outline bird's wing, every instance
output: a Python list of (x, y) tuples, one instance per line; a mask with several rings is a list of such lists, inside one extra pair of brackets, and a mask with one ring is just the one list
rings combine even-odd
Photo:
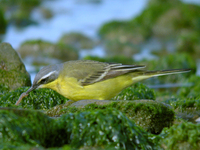
[(80, 84), (80, 85), (84, 86), (98, 82), (104, 80), (116, 77), (120, 75), (128, 73), (138, 69), (144, 68), (146, 66), (142, 65), (124, 65), (117, 63), (106, 63), (94, 61), (88, 61), (90, 60), (85, 61), (81, 61), (72, 61), (69, 63), (67, 65), (65, 72), (67, 72), (67, 76), (76, 78)]

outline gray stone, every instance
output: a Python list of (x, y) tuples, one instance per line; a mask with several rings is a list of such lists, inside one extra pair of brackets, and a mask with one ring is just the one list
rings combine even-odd
[(6, 43), (1, 43), (0, 46), (0, 81), (1, 85), (7, 86), (12, 90), (16, 89), (23, 86), (30, 86), (31, 84), (30, 76), (28, 72), (26, 70), (24, 65), (16, 51), (14, 50), (10, 44)]

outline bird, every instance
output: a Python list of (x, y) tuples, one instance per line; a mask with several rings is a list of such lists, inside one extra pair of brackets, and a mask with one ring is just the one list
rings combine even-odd
[(109, 63), (90, 60), (71, 60), (73, 61), (68, 61), (60, 64), (56, 64), (43, 67), (36, 75), (33, 82), (32, 86), (25, 92), (21, 94), (21, 95), (16, 103), (17, 106), (25, 96), (32, 91), (38, 88), (48, 88), (53, 90), (57, 92), (67, 98), (74, 101), (85, 100), (109, 100), (118, 94), (124, 89), (139, 81), (153, 77), (172, 74), (189, 72), (192, 69), (178, 69), (164, 70), (152, 71), (144, 70), (145, 65), (124, 65), (120, 63)]

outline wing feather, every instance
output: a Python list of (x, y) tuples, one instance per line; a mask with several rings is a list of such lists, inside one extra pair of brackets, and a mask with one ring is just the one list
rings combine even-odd
[(66, 76), (76, 78), (80, 85), (83, 86), (89, 85), (97, 82), (112, 78), (137, 70), (146, 67), (143, 65), (123, 65), (119, 63), (107, 63), (95, 61), (87, 60), (79, 60), (77, 61), (69, 61), (65, 63), (61, 74), (65, 74), (62, 76)]

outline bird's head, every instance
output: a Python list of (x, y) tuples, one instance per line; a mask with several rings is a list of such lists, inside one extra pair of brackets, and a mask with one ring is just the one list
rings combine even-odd
[(24, 93), (22, 93), (19, 99), (16, 103), (17, 106), (23, 98), (24, 97), (28, 95), (28, 93), (29, 93), (35, 89), (40, 88), (45, 88), (47, 84), (48, 84), (54, 81), (58, 78), (60, 70), (61, 70), (62, 66), (61, 64), (56, 64), (58, 65), (50, 65), (43, 68), (37, 73), (34, 79), (32, 86)]

